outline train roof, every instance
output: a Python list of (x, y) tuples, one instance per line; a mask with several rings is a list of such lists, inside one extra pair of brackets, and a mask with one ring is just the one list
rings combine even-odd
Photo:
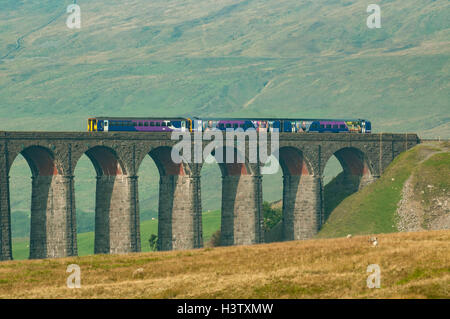
[[(329, 119), (317, 118), (313, 119), (309, 118), (285, 118), (263, 117), (248, 117), (244, 118), (222, 117), (200, 117), (194, 116), (193, 119), (202, 120), (224, 121), (231, 120), (237, 120), (241, 121), (250, 120), (280, 120), (297, 121), (301, 120), (302, 121), (358, 121), (362, 120), (369, 121), (365, 119)], [(102, 116), (100, 117), (90, 117), (100, 120), (171, 120), (169, 121), (178, 120), (187, 120), (187, 117), (106, 117)]]
[(100, 120), (187, 120), (187, 118), (181, 117), (92, 117), (94, 120), (94, 118)]

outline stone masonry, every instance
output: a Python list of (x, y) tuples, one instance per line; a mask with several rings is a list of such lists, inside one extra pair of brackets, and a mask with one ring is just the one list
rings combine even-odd
[[(21, 153), (29, 163), (32, 173), (32, 188), (30, 250), (30, 258), (51, 258), (77, 255), (75, 210), (74, 171), (78, 160), (84, 153), (90, 158), (97, 172), (95, 244), (95, 253), (124, 253), (140, 251), (138, 172), (140, 164), (146, 156), (151, 156), (158, 167), (160, 174), (160, 189), (158, 230), (159, 248), (163, 250), (199, 248), (203, 246), (201, 210), (200, 174), (202, 164), (184, 163), (176, 164), (171, 161), (170, 151), (178, 141), (172, 140), (169, 133), (87, 132), (0, 132), (0, 261), (13, 259), (11, 245), (11, 219), (9, 170), (16, 157)], [(393, 159), (402, 152), (416, 145), (419, 141), (416, 134), (303, 134), (281, 133), (279, 143), (280, 163), (283, 170), (283, 228), (285, 240), (309, 239), (316, 234), (324, 221), (323, 206), (323, 170), (330, 157), (336, 155), (344, 169), (345, 180), (353, 181), (351, 187), (359, 189), (378, 178)], [(262, 215), (262, 178), (260, 164), (248, 164), (249, 152), (257, 150), (249, 146), (245, 155), (246, 163), (240, 166), (222, 164), (222, 204), (221, 241), (223, 245), (247, 245), (263, 242)]]

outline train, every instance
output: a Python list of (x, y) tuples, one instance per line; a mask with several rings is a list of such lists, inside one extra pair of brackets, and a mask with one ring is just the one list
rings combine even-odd
[(272, 132), (277, 129), (279, 132), (300, 133), (306, 133), (310, 132), (323, 133), (371, 133), (371, 121), (364, 119), (312, 119), (290, 118), (243, 118), (177, 117), (97, 117), (88, 119), (87, 127), (89, 132), (114, 132), (118, 131), (129, 132), (170, 132), (174, 131), (189, 132), (204, 132), (210, 130), (219, 130), (223, 131), (240, 129), (244, 131), (251, 130)]

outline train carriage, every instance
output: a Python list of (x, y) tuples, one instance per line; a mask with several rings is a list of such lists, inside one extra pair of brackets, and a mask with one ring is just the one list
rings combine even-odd
[(240, 129), (244, 131), (251, 130), (272, 132), (276, 130), (280, 132), (291, 133), (306, 133), (310, 132), (325, 133), (371, 133), (371, 122), (363, 119), (318, 119), (284, 118), (277, 119), (271, 118), (220, 118), (198, 117), (186, 118), (182, 117), (176, 118), (158, 118), (154, 117), (142, 118), (97, 117), (88, 119), (88, 131), (106, 132), (111, 131), (148, 132), (169, 132), (176, 131), (187, 132), (215, 130), (219, 130), (223, 131)]

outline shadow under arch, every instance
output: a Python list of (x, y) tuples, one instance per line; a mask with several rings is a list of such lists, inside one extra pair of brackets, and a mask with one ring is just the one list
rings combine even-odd
[[(326, 222), (326, 221), (333, 210), (347, 197), (360, 190), (365, 186), (374, 180), (370, 168), (371, 167), (368, 159), (364, 152), (357, 148), (353, 147), (347, 147), (337, 150), (333, 155), (340, 164), (342, 168), (342, 172), (332, 179), (324, 188), (324, 211), (322, 223)], [(326, 167), (331, 158), (327, 162)]]
[(77, 247), (76, 242), (74, 205), (71, 195), (73, 194), (73, 181), (71, 176), (63, 176), (58, 168), (54, 153), (46, 147), (37, 145), (25, 148), (20, 153), (28, 163), (32, 173), (31, 219), (30, 222), (30, 259), (60, 257), (71, 256), (76, 255)]
[[(53, 176), (58, 175), (58, 171), (55, 161), (53, 152), (45, 147), (37, 145), (33, 145), (23, 149), (12, 160), (9, 167), (6, 168), (8, 177), (16, 162), (24, 161), (30, 170), (31, 176), (31, 193), (29, 205), (30, 213), (30, 217), (28, 235), (29, 236), (28, 252), (28, 258), (32, 259), (39, 258), (45, 258), (47, 251), (47, 235), (46, 226), (47, 216), (46, 212), (48, 207), (49, 201), (51, 202), (51, 188)], [(11, 227), (9, 236), (10, 248), (9, 254), (12, 260), (13, 256), (12, 237), (13, 225), (11, 225), (12, 216), (11, 215), (11, 207), (9, 207), (9, 221), (8, 223)], [(7, 196), (11, 196), (13, 192), (10, 188)]]
[(320, 203), (321, 189), (320, 179), (314, 175), (313, 168), (301, 149), (295, 147), (287, 146), (279, 149), (279, 161), (283, 174), (282, 216), (282, 221), (271, 230), (266, 236), (266, 241), (270, 242), (275, 241), (308, 239), (314, 236), (320, 226), (321, 202)]
[[(244, 154), (238, 154), (239, 150), (225, 145), (219, 152), (212, 150), (210, 155), (214, 158), (220, 169), (222, 177), (222, 185), (220, 243), (221, 246), (236, 245), (247, 245), (263, 242), (262, 225), (262, 192), (261, 177), (257, 175)], [(233, 152), (233, 156), (226, 156), (227, 152)], [(234, 158), (231, 161), (226, 159)]]
[(44, 147), (40, 146), (30, 146), (21, 151), (20, 154), (24, 157), (28, 164), (31, 170), (33, 177), (42, 176), (48, 176), (59, 175), (58, 170), (55, 161), (54, 154), (48, 149)]
[(111, 148), (104, 146), (96, 146), (89, 149), (85, 152), (86, 156), (90, 159), (95, 169), (98, 176), (110, 176), (125, 175), (126, 173), (125, 166), (119, 158), (115, 151)]
[(189, 164), (184, 162), (176, 163), (172, 160), (172, 147), (166, 146), (160, 146), (150, 150), (148, 154), (153, 160), (159, 172), (159, 189), (158, 212), (158, 250), (174, 250), (189, 249), (201, 247), (202, 243), (201, 224), (201, 206), (196, 198), (198, 194), (200, 186), (200, 182), (199, 177), (193, 175)]
[(94, 254), (105, 253), (123, 253), (140, 251), (139, 221), (138, 213), (139, 214), (136, 179), (128, 176), (125, 166), (118, 155), (112, 148), (105, 146), (95, 146), (88, 149), (85, 153), (93, 165), (97, 174), (96, 179), (95, 214), (95, 227), (94, 250)]

